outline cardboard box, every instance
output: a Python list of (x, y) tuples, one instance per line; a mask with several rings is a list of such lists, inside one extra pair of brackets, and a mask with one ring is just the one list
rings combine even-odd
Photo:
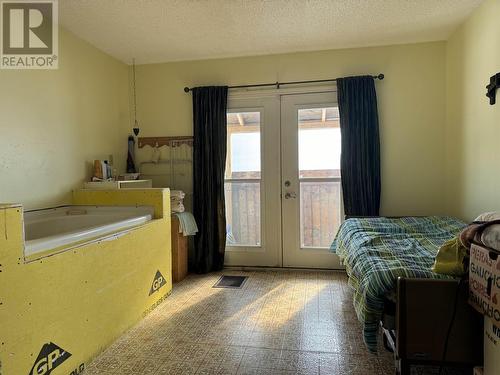
[(479, 245), (474, 244), (471, 246), (469, 276), (469, 303), (478, 311), (491, 319), (496, 326), (500, 328), (500, 257), (498, 252), (486, 248)]
[(500, 328), (493, 324), (490, 318), (484, 318), (484, 375), (496, 375), (499, 373), (500, 365)]

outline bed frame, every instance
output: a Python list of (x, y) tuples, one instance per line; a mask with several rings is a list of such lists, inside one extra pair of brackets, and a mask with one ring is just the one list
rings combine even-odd
[[(398, 277), (397, 284), (396, 303), (387, 300), (384, 307), (384, 314), (380, 323), (382, 329), (385, 348), (394, 353), (397, 375), (410, 375), (411, 365), (448, 366), (471, 368), (483, 364), (483, 316), (475, 311), (468, 303), (468, 283), (450, 279), (406, 278)], [(452, 318), (457, 295), (456, 312), (450, 332), (445, 358), (443, 356), (446, 339)], [(352, 216), (346, 215), (345, 219), (354, 218), (368, 218), (374, 216)], [(403, 216), (384, 216), (390, 218), (400, 218)], [(460, 287), (458, 295), (456, 290)]]
[[(391, 310), (395, 313), (395, 329), (386, 326), (387, 316), (382, 322), (385, 348), (394, 352), (396, 364), (396, 374), (409, 375), (411, 365), (445, 365), (469, 368), (482, 364), (483, 360), (483, 318), (467, 302), (468, 287), (466, 282), (460, 282), (456, 280), (405, 278), (399, 278), (397, 282), (397, 301)], [(446, 339), (449, 328), (450, 332), (445, 358), (443, 356)], [(388, 305), (387, 314), (391, 313), (390, 303)], [(455, 305), (456, 305), (455, 317), (453, 318)]]

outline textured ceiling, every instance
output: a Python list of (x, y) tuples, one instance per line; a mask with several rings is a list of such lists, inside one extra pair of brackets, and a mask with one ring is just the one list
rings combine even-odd
[(133, 56), (139, 64), (185, 60), (269, 54), (303, 51), (396, 44), (444, 40), (483, 0), (59, 0), (60, 21), (63, 26), (102, 50), (127, 63), (131, 63)]

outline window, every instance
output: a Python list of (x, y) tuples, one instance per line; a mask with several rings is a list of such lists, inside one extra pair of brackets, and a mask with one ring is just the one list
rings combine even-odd
[(341, 192), (340, 169), (341, 139), (339, 123), (339, 113), (337, 107), (302, 109), (298, 110), (299, 152), (300, 209), (300, 222), (301, 248), (329, 248), (338, 230), (341, 220)]
[(227, 156), (225, 174), (225, 197), (227, 242), (227, 246), (261, 246), (261, 201), (260, 197), (261, 187), (261, 147), (260, 112), (238, 112), (227, 114)]

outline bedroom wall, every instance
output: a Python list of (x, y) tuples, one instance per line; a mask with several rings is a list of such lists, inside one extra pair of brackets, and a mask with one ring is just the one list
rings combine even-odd
[(447, 73), (447, 126), (446, 130), (447, 148), (446, 154), (447, 186), (446, 192), (448, 209), (451, 213), (467, 220), (472, 220), (480, 213), (486, 211), (500, 210), (500, 93), (497, 97), (497, 104), (492, 106), (485, 95), (490, 76), (500, 71), (500, 23), (498, 17), (500, 13), (500, 0), (486, 0), (450, 38), (446, 47)]
[(59, 70), (0, 70), (0, 202), (22, 203), (26, 208), (39, 208), (63, 204), (71, 202), (71, 189), (80, 187), (83, 181), (91, 176), (91, 161), (113, 154), (116, 167), (121, 171), (124, 167), (129, 119), (128, 98), (128, 67), (60, 27), (59, 34)]
[[(448, 210), (453, 214), (471, 222), (480, 212), (500, 210), (500, 92), (497, 96), (497, 104), (490, 106), (485, 87), (489, 82), (489, 77), (500, 71), (500, 23), (498, 19), (500, 12), (500, 0), (486, 0), (450, 38), (446, 46), (447, 77), (446, 81), (447, 107), (446, 193)], [(484, 335), (485, 350), (484, 367), (485, 375), (500, 373), (500, 343), (491, 341), (491, 322), (485, 319), (485, 330), (490, 330), (490, 335)]]
[(191, 95), (183, 92), (183, 86), (251, 83), (316, 79), (351, 75), (384, 73), (387, 77), (381, 82), (377, 81), (382, 149), (382, 215), (420, 215), (445, 213), (444, 196), (444, 186), (445, 58), (445, 43), (439, 42), (419, 44), (273, 55), (145, 65), (137, 67), (138, 114), (141, 125), (141, 136), (192, 135)]

